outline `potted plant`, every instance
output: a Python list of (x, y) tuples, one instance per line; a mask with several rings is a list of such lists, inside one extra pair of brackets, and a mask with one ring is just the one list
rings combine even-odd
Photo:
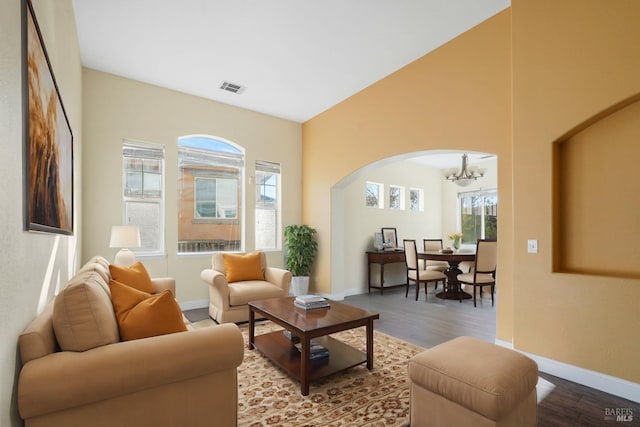
[(316, 230), (306, 225), (290, 225), (284, 228), (285, 245), (287, 252), (286, 264), (287, 268), (293, 275), (292, 284), (293, 294), (297, 296), (306, 294), (308, 292), (310, 272), (317, 252), (317, 243), (314, 238)]

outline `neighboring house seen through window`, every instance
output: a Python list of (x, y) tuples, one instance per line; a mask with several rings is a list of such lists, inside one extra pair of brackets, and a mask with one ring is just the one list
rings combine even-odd
[(194, 135), (178, 138), (178, 190), (179, 194), (178, 217), (178, 253), (194, 253), (218, 251), (240, 251), (244, 246), (242, 240), (242, 212), (243, 188), (242, 181), (244, 165), (244, 151), (233, 143), (214, 137)]

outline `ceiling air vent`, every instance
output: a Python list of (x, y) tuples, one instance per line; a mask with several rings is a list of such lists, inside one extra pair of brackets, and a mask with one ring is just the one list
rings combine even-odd
[(226, 81), (225, 81), (220, 85), (220, 89), (234, 93), (241, 94), (246, 88), (246, 87)]

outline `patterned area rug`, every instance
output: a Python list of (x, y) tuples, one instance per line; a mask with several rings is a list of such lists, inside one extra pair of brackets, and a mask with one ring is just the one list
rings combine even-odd
[[(410, 357), (425, 349), (374, 330), (374, 369), (370, 372), (364, 364), (319, 380), (311, 382), (309, 396), (301, 396), (300, 383), (293, 379), (256, 350), (245, 350), (244, 360), (238, 370), (238, 427), (278, 426), (312, 427), (319, 426), (343, 427), (352, 426), (409, 426), (409, 385), (407, 366)], [(364, 327), (338, 333), (331, 336), (363, 351), (367, 348)], [(268, 321), (263, 321), (256, 325), (256, 335), (282, 328)], [(240, 326), (246, 343), (248, 342), (248, 324)], [(206, 325), (199, 324), (194, 326), (201, 327)]]

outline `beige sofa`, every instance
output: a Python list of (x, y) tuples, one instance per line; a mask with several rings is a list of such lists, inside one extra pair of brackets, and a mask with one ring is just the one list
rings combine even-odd
[(209, 316), (218, 323), (245, 322), (249, 320), (248, 301), (272, 298), (278, 298), (288, 296), (292, 275), (288, 270), (267, 266), (264, 252), (259, 252), (263, 280), (246, 280), (230, 282), (227, 279), (223, 253), (215, 253), (212, 257), (212, 268), (203, 270), (201, 274), (202, 280), (209, 285)]
[[(103, 257), (95, 257), (83, 267), (59, 294), (19, 337), (19, 347), (23, 365), (19, 375), (18, 392), (18, 409), (27, 427), (56, 426), (207, 426), (235, 426), (237, 418), (237, 368), (243, 360), (244, 348), (242, 334), (235, 325), (223, 325), (121, 342), (118, 333), (118, 326), (109, 295), (109, 278), (108, 262)], [(172, 279), (151, 279), (156, 290), (174, 290), (175, 284)], [(76, 351), (61, 351), (71, 346)]]

